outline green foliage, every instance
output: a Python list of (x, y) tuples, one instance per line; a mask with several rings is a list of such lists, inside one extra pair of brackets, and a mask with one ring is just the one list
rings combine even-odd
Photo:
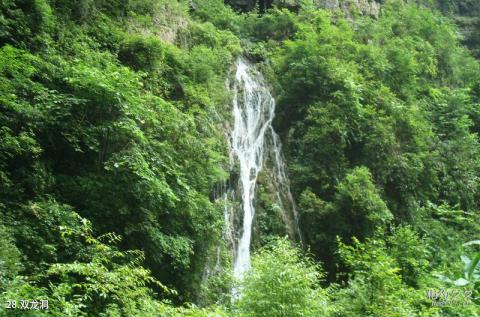
[[(418, 208), (433, 202), (439, 205), (445, 203), (470, 212), (478, 210), (478, 137), (475, 133), (476, 105), (465, 86), (475, 87), (479, 64), (460, 45), (456, 30), (451, 22), (438, 14), (424, 8), (406, 4), (402, 1), (389, 1), (384, 7), (379, 19), (357, 18), (354, 27), (338, 17), (322, 11), (306, 8), (298, 14), (295, 35), (267, 53), (272, 59), (270, 76), (278, 96), (278, 113), (277, 126), (283, 137), (295, 195), (300, 203), (302, 227), (308, 244), (313, 247), (314, 254), (324, 261), (329, 272), (334, 271), (335, 251), (334, 241), (337, 234), (348, 240), (354, 235), (361, 240), (371, 235), (375, 227), (393, 220), (398, 223), (413, 223), (418, 217)], [(370, 176), (360, 176), (362, 167), (368, 169)], [(354, 170), (357, 176), (349, 175)]]
[(430, 203), (425, 207), (418, 210), (418, 218), (415, 219), (415, 225), (420, 234), (425, 238), (425, 242), (429, 249), (431, 254), (430, 261), (431, 266), (436, 268), (437, 271), (453, 273), (457, 271), (460, 264), (459, 260), (464, 251), (459, 248), (459, 241), (468, 241), (476, 238), (479, 227), (479, 217), (477, 213), (468, 212), (446, 205), (438, 206)]
[(392, 219), (392, 215), (383, 201), (373, 183), (368, 169), (362, 167), (353, 169), (338, 186), (333, 202), (326, 202), (308, 189), (301, 194), (300, 201), (300, 206), (302, 213), (301, 224), (307, 240), (315, 253), (325, 262), (331, 273), (337, 265), (335, 260), (330, 253), (336, 249), (335, 236), (339, 235), (349, 242), (354, 236), (363, 239), (372, 235), (377, 227), (385, 227)]
[(8, 289), (8, 288), (21, 269), (20, 260), (21, 253), (19, 251), (16, 247), (12, 238), (6, 227), (2, 224), (0, 227), (0, 289), (2, 292)]
[(245, 24), (241, 31), (254, 41), (282, 41), (290, 38), (297, 32), (297, 16), (293, 13), (285, 9), (273, 9), (266, 15), (259, 17), (251, 14), (246, 17)]
[(459, 27), (463, 37), (463, 41), (477, 58), (480, 57), (480, 32), (478, 32), (480, 23), (479, 15), (480, 11), (480, 2), (469, 0), (437, 0), (435, 1), (431, 1), (430, 6), (432, 7), (436, 6), (444, 14), (453, 18)]
[[(239, 14), (219, 0), (114, 0), (3, 0), (0, 9), (0, 303), (10, 299), (49, 299), (51, 316), (459, 316), (479, 316), (478, 305), (432, 307), (424, 295), (428, 289), (460, 285), (478, 295), (478, 253), (472, 244), (461, 248), (461, 242), (478, 239), (480, 190), (480, 145), (480, 66), (462, 43), (478, 54), (478, 4), (470, 0), (384, 1), (378, 19), (332, 13), (317, 9), (313, 1), (276, 1), (271, 9)], [(264, 173), (259, 188), (255, 223), (253, 268), (240, 283), (244, 295), (231, 303), (231, 257), (221, 239), (223, 224), (222, 206), (213, 202), (212, 189), (227, 180), (228, 150), (224, 135), (231, 97), (225, 85), (235, 58), (242, 53), (255, 60), (270, 81), (277, 100), (276, 128), (284, 144), (293, 196), (298, 204), (305, 247), (322, 263), (326, 273), (320, 273), (318, 263), (276, 236), (286, 233), (268, 173)], [(42, 312), (5, 310), (2, 303), (0, 316), (39, 316)], [(326, 290), (318, 285), (337, 281)], [(209, 307), (196, 308), (191, 300)], [(438, 6), (448, 17), (443, 16), (433, 8)]]
[(23, 1), (5, 0), (0, 5), (0, 46), (7, 44), (12, 44), (20, 46), (30, 45), (34, 48), (40, 48), (44, 42), (48, 42), (48, 32), (52, 29), (55, 19), (48, 1), (44, 0), (31, 0)]
[(192, 2), (193, 16), (202, 21), (208, 21), (212, 23), (217, 27), (221, 29), (226, 29), (236, 33), (240, 31), (240, 22), (241, 18), (228, 6), (225, 6), (223, 0), (196, 0)]
[(140, 36), (133, 37), (128, 39), (122, 45), (119, 52), (119, 59), (124, 63), (136, 70), (153, 71), (157, 67), (159, 62), (164, 57), (162, 56), (163, 48), (162, 41), (155, 37), (147, 38)]
[(320, 288), (319, 283), (322, 276), (317, 266), (310, 260), (302, 255), (298, 249), (292, 247), (289, 242), (284, 239), (279, 239), (275, 243), (260, 250), (252, 260), (252, 270), (248, 272), (240, 286), (242, 293), (240, 298), (236, 304), (239, 316), (329, 316), (330, 310), (328, 303), (328, 296), (325, 290)]
[(412, 287), (418, 287), (418, 284), (422, 276), (427, 270), (430, 264), (429, 259), (431, 255), (429, 251), (426, 247), (428, 245), (424, 238), (420, 237), (412, 228), (406, 226), (396, 228), (392, 235), (388, 237), (387, 242), (390, 247), (390, 254), (396, 261), (400, 269), (399, 273), (401, 274), (403, 282)]
[[(147, 285), (155, 283), (160, 286), (164, 287), (152, 278), (149, 271), (140, 266), (144, 255), (140, 252), (121, 252), (90, 238), (88, 242), (93, 255), (88, 262), (77, 262), (62, 264), (53, 264), (46, 273), (48, 280), (56, 280), (60, 282), (50, 286), (51, 298), (56, 310), (68, 316), (132, 316), (146, 314), (152, 314), (160, 304), (153, 301), (151, 289)], [(112, 240), (116, 239), (115, 235), (111, 235)]]
[(475, 117), (475, 104), (472, 103), (469, 97), (464, 90), (455, 90), (445, 89), (443, 90), (432, 90), (429, 94), (431, 98), (428, 102), (428, 115), (434, 124), (434, 131), (439, 135), (437, 148), (441, 157), (439, 161), (441, 165), (441, 170), (439, 174), (441, 182), (439, 187), (440, 197), (452, 204), (459, 204), (468, 210), (475, 210), (478, 206), (478, 172), (480, 168), (478, 157), (478, 139), (477, 135), (473, 133), (473, 123), (472, 121)]
[[(364, 315), (379, 316), (409, 316), (415, 314), (421, 316), (435, 316), (435, 308), (429, 308), (422, 291), (414, 289), (402, 283), (401, 270), (395, 259), (388, 254), (385, 242), (380, 239), (369, 239), (364, 245), (356, 239), (351, 247), (340, 242), (339, 249), (342, 259), (355, 270), (350, 277), (347, 288), (341, 290), (336, 294), (341, 311), (338, 316), (347, 316), (351, 315), (360, 316)], [(402, 240), (396, 240), (399, 244), (405, 242)]]
[(373, 231), (374, 227), (385, 225), (393, 218), (387, 207), (380, 197), (371, 179), (371, 175), (367, 168), (357, 168), (345, 177), (345, 179), (337, 188), (337, 192), (334, 203), (338, 209), (348, 213), (348, 218), (361, 228), (361, 230), (365, 230), (366, 234), (359, 235), (364, 236)]
[[(25, 260), (24, 274), (36, 274), (54, 263), (71, 263), (81, 248), (80, 238), (63, 237), (60, 227), (77, 232), (81, 226), (74, 210), (91, 221), (97, 234), (113, 232), (122, 236), (121, 250), (142, 249), (146, 256), (139, 264), (152, 269), (152, 274), (184, 291), (182, 301), (193, 298), (203, 269), (204, 259), (220, 235), (222, 214), (209, 200), (210, 191), (215, 183), (226, 178), (221, 166), (226, 159), (222, 132), (217, 129), (218, 116), (213, 116), (227, 101), (228, 96), (224, 88), (224, 79), (234, 57), (240, 50), (237, 38), (229, 32), (217, 30), (212, 24), (189, 21), (189, 33), (184, 33), (185, 46), (169, 43), (152, 36), (164, 31), (157, 23), (142, 26), (149, 32), (140, 33), (132, 21), (163, 13), (161, 3), (131, 3), (127, 10), (122, 1), (109, 3), (57, 1), (52, 3), (50, 29), (37, 26), (36, 30), (60, 39), (54, 44), (49, 44), (47, 35), (43, 37), (47, 46), (42, 48), (19, 34), (2, 34), (8, 39), (0, 49), (1, 151), (0, 155), (1, 217), (20, 228), (11, 233)], [(36, 20), (20, 14), (16, 2), (2, 3), (2, 10), (6, 9), (13, 23), (30, 23)], [(187, 14), (181, 6), (168, 5), (170, 9)], [(76, 17), (78, 6), (86, 9)]]
[[(470, 257), (466, 255), (462, 255), (461, 259), (464, 264), (463, 275), (455, 280), (454, 281), (447, 277), (442, 275), (440, 275), (441, 280), (445, 281), (453, 285), (462, 287), (466, 288), (466, 291), (469, 295), (469, 299), (474, 300), (472, 301), (479, 305), (480, 297), (479, 299), (480, 291), (480, 252), (476, 252)], [(466, 247), (476, 245), (480, 245), (480, 240), (474, 240), (463, 244)]]
[[(58, 231), (64, 239), (77, 240), (79, 245), (77, 254), (72, 255), (73, 261), (66, 263), (61, 262), (50, 264), (42, 270), (27, 277), (16, 275), (10, 279), (6, 289), (2, 283), (1, 301), (16, 300), (20, 306), (20, 299), (49, 300), (49, 316), (129, 316), (150, 315), (162, 308), (164, 304), (154, 300), (153, 293), (150, 287), (154, 284), (165, 292), (171, 292), (167, 288), (153, 278), (148, 270), (142, 267), (143, 253), (139, 251), (120, 251), (113, 245), (121, 240), (114, 233), (96, 239), (91, 236), (91, 224), (85, 219), (78, 217), (81, 224), (81, 232), (72, 230), (73, 226), (58, 226)], [(25, 311), (19, 310), (5, 310), (3, 305), (0, 316), (24, 316)], [(2, 259), (13, 259), (18, 251), (10, 248), (11, 254), (6, 257), (2, 255)], [(39, 316), (40, 312), (34, 310), (27, 312), (27, 316)], [(16, 273), (17, 269), (11, 267), (9, 273)], [(67, 246), (65, 250), (73, 250), (72, 246)], [(100, 240), (105, 240), (108, 244), (104, 243)], [(72, 216), (77, 214), (71, 211)]]

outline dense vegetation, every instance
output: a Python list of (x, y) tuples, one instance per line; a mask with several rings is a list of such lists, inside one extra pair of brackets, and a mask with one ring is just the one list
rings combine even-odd
[[(0, 10), (0, 316), (393, 316), (480, 316), (480, 213), (480, 66), (478, 56), (480, 31), (474, 14), (464, 8), (479, 9), (474, 0), (416, 1), (384, 0), (378, 17), (362, 16), (352, 6), (352, 12), (321, 10), (311, 1), (276, 1), (268, 11), (239, 13), (219, 0), (172, 1), (168, 0), (2, 0)], [(264, 239), (256, 241), (252, 268), (243, 281), (232, 281), (227, 264), (222, 273), (206, 283), (202, 273), (222, 242), (223, 214), (211, 193), (230, 177), (225, 127), (230, 118), (230, 93), (224, 88), (235, 59), (241, 54), (256, 62), (270, 82), (277, 101), (276, 129), (281, 135), (303, 235), (303, 248), (277, 236), (275, 220), (267, 219), (271, 201), (259, 194), (259, 229)], [(468, 296), (463, 301), (436, 307), (427, 296), (429, 290), (442, 288)], [(7, 301), (25, 299), (49, 300), (48, 311), (5, 309)], [(232, 302), (229, 291), (236, 282), (244, 295)], [(458, 27), (471, 32), (462, 39)]]

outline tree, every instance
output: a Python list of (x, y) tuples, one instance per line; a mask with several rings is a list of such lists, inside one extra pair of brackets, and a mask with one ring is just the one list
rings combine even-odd
[(329, 301), (326, 290), (320, 288), (319, 284), (323, 274), (319, 271), (319, 267), (310, 259), (302, 254), (299, 249), (292, 247), (289, 241), (285, 239), (279, 239), (258, 251), (252, 259), (252, 268), (240, 283), (241, 296), (235, 306), (239, 316), (263, 317), (301, 317), (328, 316), (330, 312)]

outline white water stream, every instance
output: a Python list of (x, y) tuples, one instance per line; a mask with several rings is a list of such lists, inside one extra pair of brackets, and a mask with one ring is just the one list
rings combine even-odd
[[(272, 126), (275, 109), (275, 102), (261, 74), (252, 66), (240, 58), (237, 62), (235, 77), (232, 89), (234, 93), (233, 106), (234, 125), (231, 131), (230, 140), (232, 165), (238, 161), (239, 177), (239, 184), (238, 189), (241, 195), (241, 205), (243, 213), (241, 228), (237, 229), (239, 236), (234, 256), (234, 277), (240, 280), (250, 265), (250, 250), (253, 220), (255, 214), (254, 201), (258, 175), (262, 169), (267, 153), (273, 153), (272, 165), (277, 191), (277, 196), (282, 207), (282, 215), (284, 222), (288, 218), (281, 197), (285, 197), (292, 206), (294, 224), (289, 224), (291, 231), (299, 236), (296, 211), (285, 171), (285, 166), (281, 152), (281, 145), (279, 139)], [(226, 222), (229, 227), (231, 222), (226, 213)]]

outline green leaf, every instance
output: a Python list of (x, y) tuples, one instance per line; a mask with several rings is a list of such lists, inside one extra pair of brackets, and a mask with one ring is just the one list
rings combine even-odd
[(457, 286), (464, 286), (470, 283), (469, 281), (463, 278), (460, 278), (456, 280), (455, 279), (454, 284)]
[(466, 272), (469, 279), (472, 279), (474, 273), (480, 261), (480, 253), (477, 253), (477, 254), (474, 259), (470, 262)]

